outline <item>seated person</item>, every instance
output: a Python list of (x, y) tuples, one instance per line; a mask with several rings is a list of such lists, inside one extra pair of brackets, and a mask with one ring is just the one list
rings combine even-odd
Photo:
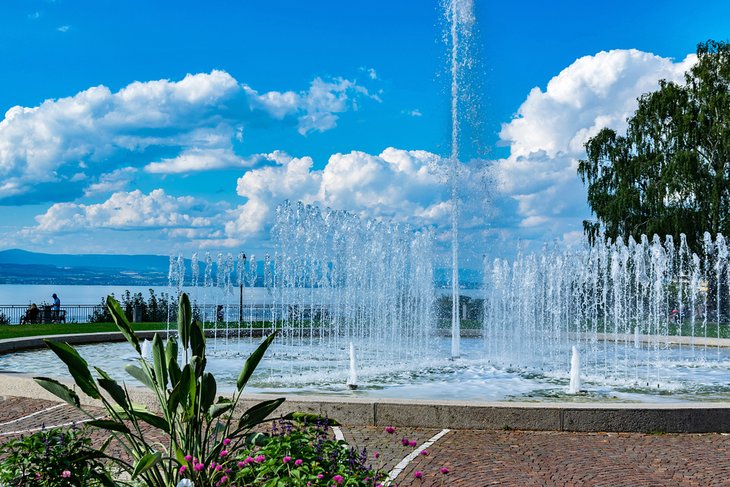
[(35, 303), (32, 303), (28, 309), (25, 314), (21, 319), (20, 324), (29, 324), (38, 321), (39, 309)]

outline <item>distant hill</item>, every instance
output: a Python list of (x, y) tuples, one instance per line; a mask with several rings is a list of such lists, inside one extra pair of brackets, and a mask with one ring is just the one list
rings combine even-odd
[[(58, 284), (101, 285), (168, 285), (169, 257), (154, 255), (64, 254), (51, 254), (31, 252), (18, 249), (0, 251), (0, 284)], [(467, 269), (460, 269), (460, 284), (462, 289), (478, 289), (481, 284), (481, 275), (478, 271)], [(436, 288), (445, 288), (449, 286), (451, 269), (436, 268), (434, 273)], [(191, 263), (189, 259), (185, 259), (185, 276), (187, 285), (192, 277)], [(257, 286), (263, 285), (263, 263), (260, 259), (257, 263), (258, 270)], [(202, 264), (199, 278), (202, 279)]]
[(153, 285), (166, 285), (169, 271), (169, 257), (149, 255), (67, 254), (51, 254), (30, 252), (18, 249), (0, 251), (0, 284), (86, 284)]

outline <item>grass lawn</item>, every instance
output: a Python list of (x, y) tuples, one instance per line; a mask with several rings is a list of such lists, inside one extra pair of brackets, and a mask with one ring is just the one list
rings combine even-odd
[[(115, 332), (119, 331), (114, 323), (71, 323), (67, 324), (42, 324), (20, 325), (4, 325), (0, 326), (0, 339), (36, 336), (43, 335), (107, 332)], [(156, 323), (131, 323), (132, 327), (135, 331), (166, 330), (167, 323), (158, 322)], [(219, 323), (217, 327), (215, 323), (204, 323), (204, 329), (226, 329), (226, 323)], [(261, 322), (253, 322), (253, 328), (269, 327), (272, 324)], [(231, 328), (237, 328), (238, 322), (227, 324)], [(172, 322), (171, 328), (176, 330), (177, 324)], [(248, 328), (250, 323), (245, 323), (244, 327)]]

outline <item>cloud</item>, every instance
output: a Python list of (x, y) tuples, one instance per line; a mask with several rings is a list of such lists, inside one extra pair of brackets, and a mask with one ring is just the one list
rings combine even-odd
[(187, 196), (181, 197), (170, 196), (161, 189), (156, 189), (147, 194), (139, 190), (114, 193), (107, 201), (97, 204), (55, 203), (43, 214), (36, 217), (37, 225), (33, 231), (48, 232), (76, 232), (81, 230), (102, 228), (117, 230), (137, 230), (141, 229), (156, 230), (183, 229), (193, 230), (213, 227), (216, 219), (227, 208), (219, 204), (213, 204), (204, 200)]
[(341, 78), (337, 78), (330, 82), (325, 81), (320, 78), (315, 78), (306, 92), (278, 92), (274, 91), (262, 94), (245, 85), (244, 89), (253, 107), (267, 112), (274, 118), (282, 120), (288, 117), (296, 117), (298, 132), (304, 136), (313, 131), (322, 132), (334, 128), (338, 119), (338, 114), (353, 109), (357, 110), (357, 98), (362, 95), (379, 101), (376, 95), (370, 95), (367, 89), (352, 81)]
[(266, 235), (274, 217), (274, 210), (285, 199), (339, 209), (346, 209), (367, 217), (384, 217), (415, 224), (433, 224), (444, 221), (444, 197), (442, 168), (444, 161), (434, 154), (424, 151), (407, 151), (388, 147), (379, 156), (356, 151), (345, 154), (332, 154), (323, 170), (315, 170), (313, 160), (309, 157), (296, 158), (278, 151), (265, 157), (274, 164), (246, 172), (237, 182), (237, 193), (248, 200), (236, 210), (236, 218), (226, 224), (226, 234), (232, 238), (244, 238), (251, 235)]
[[(84, 196), (93, 196), (99, 194), (107, 194), (116, 192), (125, 189), (134, 179), (138, 169), (131, 167), (125, 167), (113, 171), (100, 176), (98, 181), (89, 185), (84, 191)], [(84, 173), (77, 173), (78, 180), (85, 180)]]
[[(495, 225), (517, 226), (520, 235), (538, 239), (563, 238), (573, 241), (583, 219), (590, 217), (586, 202), (586, 191), (577, 174), (578, 160), (585, 157), (584, 143), (606, 126), (623, 133), (627, 126), (626, 119), (631, 116), (637, 107), (637, 99), (641, 94), (658, 89), (658, 80), (662, 79), (683, 82), (685, 72), (696, 60), (696, 55), (690, 55), (680, 62), (632, 49), (603, 52), (579, 58), (549, 81), (545, 90), (533, 88), (519, 109), (514, 119), (503, 125), (500, 134), (502, 141), (510, 147), (510, 156), (494, 162), (493, 173), (501, 198), (498, 210), (504, 220)], [(519, 220), (514, 222), (514, 212)]]
[(147, 164), (144, 168), (147, 173), (168, 174), (186, 174), (191, 172), (230, 168), (239, 167), (252, 167), (260, 157), (256, 156), (248, 158), (243, 158), (238, 156), (230, 149), (219, 148), (205, 149), (193, 148), (186, 150), (178, 156)]
[[(90, 88), (70, 97), (47, 100), (37, 107), (11, 107), (0, 122), (0, 204), (26, 204), (47, 201), (67, 201), (81, 195), (86, 189), (77, 176), (81, 171), (92, 181), (123, 167), (145, 168), (148, 173), (175, 173), (246, 166), (248, 162), (234, 153), (233, 143), (242, 141), (244, 126), (265, 120), (274, 121), (295, 116), (300, 133), (321, 132), (334, 128), (339, 114), (355, 109), (359, 98), (369, 96), (367, 90), (353, 81), (337, 78), (330, 82), (317, 77), (306, 91), (281, 93), (275, 92), (259, 93), (240, 83), (224, 71), (215, 70), (209, 73), (189, 74), (179, 81), (159, 80), (132, 83), (115, 93), (102, 85)], [(48, 191), (47, 184), (53, 184), (64, 191)], [(99, 186), (86, 191), (97, 192)]]
[(57, 28), (57, 31), (62, 33), (66, 33), (72, 28), (68, 25), (62, 25)]
[(418, 109), (413, 109), (411, 110), (403, 110), (402, 113), (408, 115), (412, 117), (420, 117), (423, 115), (421, 111)]

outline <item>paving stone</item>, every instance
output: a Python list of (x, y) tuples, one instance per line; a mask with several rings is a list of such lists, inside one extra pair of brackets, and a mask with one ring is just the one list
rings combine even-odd
[[(490, 486), (553, 487), (575, 486), (616, 487), (693, 487), (730, 486), (730, 436), (716, 433), (696, 434), (587, 433), (537, 431), (466, 430), (451, 430), (428, 448), (429, 455), (417, 455), (394, 481), (400, 487)], [(389, 472), (401, 460), (442, 430), (435, 429), (400, 427), (392, 434), (387, 433), (383, 426), (341, 426), (346, 441), (359, 450), (365, 448), (373, 465)], [(50, 427), (84, 419), (82, 413), (68, 405), (47, 409), (58, 404), (50, 401), (10, 397), (0, 398), (0, 443), (12, 437), (4, 433), (25, 429), (30, 430), (44, 425)], [(162, 432), (145, 426), (145, 437), (162, 439)], [(98, 430), (92, 433), (93, 442), (102, 442), (109, 434)], [(125, 456), (120, 444), (111, 444), (111, 454)], [(401, 445), (402, 437), (416, 442), (416, 447)], [(103, 416), (103, 410), (91, 408), (92, 414)], [(446, 475), (440, 472), (442, 466), (450, 469)], [(422, 474), (420, 480), (414, 476), (416, 470)], [(381, 455), (378, 459), (373, 458), (376, 451)]]

